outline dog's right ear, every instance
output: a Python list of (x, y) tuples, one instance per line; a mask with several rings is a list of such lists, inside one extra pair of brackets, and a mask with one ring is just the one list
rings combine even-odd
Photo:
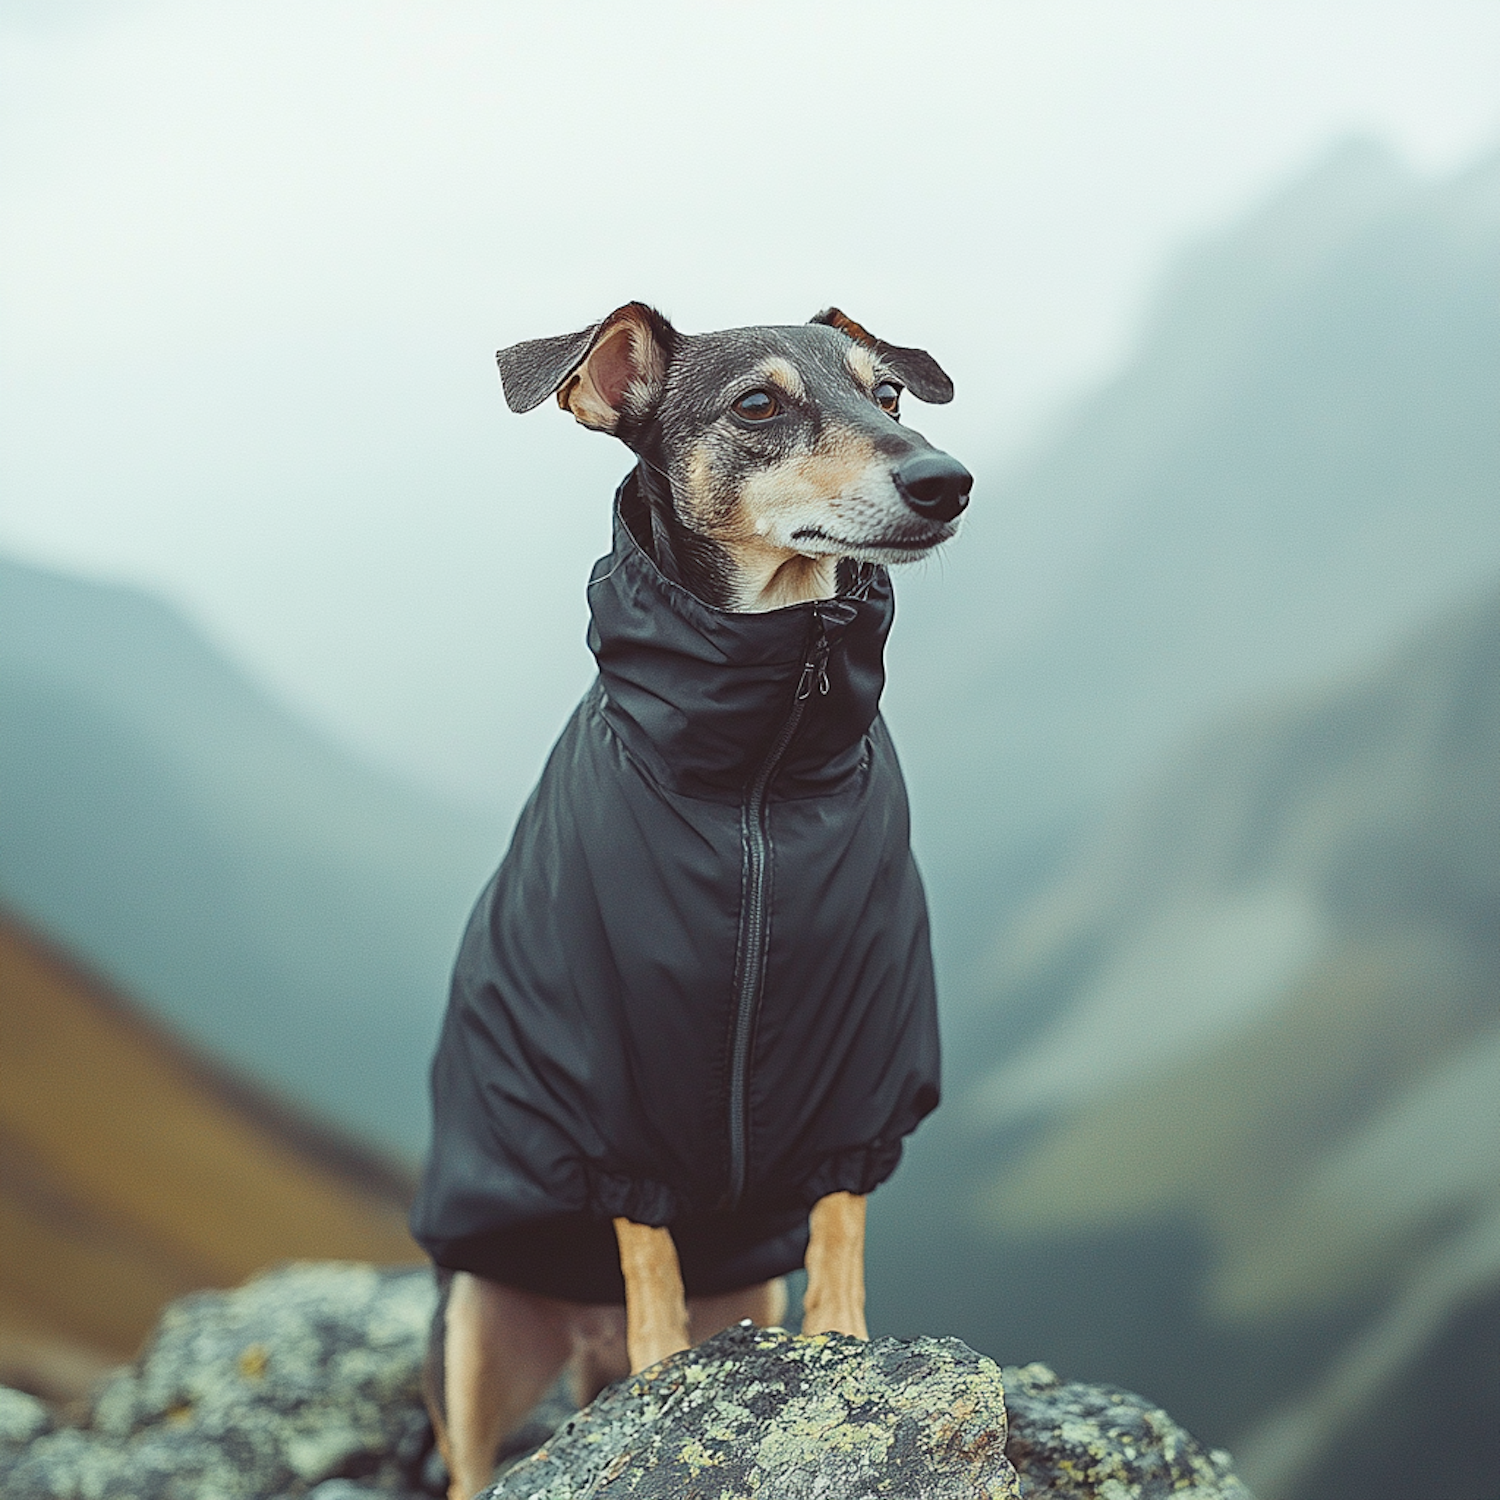
[(934, 404), (945, 404), (953, 399), (954, 389), (951, 379), (932, 356), (922, 349), (892, 345), (879, 339), (836, 307), (828, 307), (809, 321), (833, 327), (857, 343), (873, 351), (918, 400)]
[(603, 432), (616, 433), (623, 418), (642, 418), (660, 397), (676, 337), (675, 330), (662, 315), (643, 303), (633, 302), (619, 308), (597, 324), (574, 334), (523, 342), (498, 351), (497, 358), (507, 405), (518, 414), (531, 410), (551, 395), (583, 425)]

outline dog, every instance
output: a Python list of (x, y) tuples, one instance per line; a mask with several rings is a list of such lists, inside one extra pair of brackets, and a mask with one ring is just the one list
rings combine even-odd
[(864, 1199), (895, 1168), (904, 1138), (939, 1101), (936, 1016), (925, 902), (908, 844), (905, 787), (877, 709), (893, 601), (885, 565), (924, 558), (954, 535), (973, 483), (967, 470), (901, 421), (902, 395), (946, 403), (952, 382), (926, 351), (886, 343), (834, 308), (803, 324), (685, 335), (645, 303), (629, 303), (576, 334), (521, 343), (498, 353), (505, 399), (519, 413), (554, 397), (584, 427), (618, 436), (637, 457), (616, 498), (614, 547), (590, 578), (591, 636), (600, 675), (563, 732), (463, 940), (433, 1072), (434, 1143), (412, 1216), (413, 1232), (437, 1263), (442, 1290), (424, 1382), (453, 1500), (466, 1500), (489, 1481), (500, 1442), (569, 1364), (579, 1401), (742, 1319), (774, 1325), (786, 1314), (785, 1273), (806, 1264), (803, 1332), (864, 1336)]

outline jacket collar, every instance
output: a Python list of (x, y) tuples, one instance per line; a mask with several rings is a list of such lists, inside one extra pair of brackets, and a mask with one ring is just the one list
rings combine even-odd
[[(801, 684), (808, 688), (799, 725), (771, 788), (778, 798), (814, 795), (832, 790), (858, 768), (884, 685), (883, 650), (895, 609), (887, 570), (865, 566), (857, 590), (841, 597), (759, 613), (734, 613), (707, 604), (665, 576), (642, 545), (629, 519), (640, 510), (633, 471), (615, 494), (613, 549), (595, 565), (587, 591), (592, 619), (587, 641), (599, 665), (605, 719), (629, 752), (662, 786), (687, 795), (737, 801), (744, 794), (791, 713)], [(826, 678), (815, 670), (803, 685), (804, 670), (826, 646)]]

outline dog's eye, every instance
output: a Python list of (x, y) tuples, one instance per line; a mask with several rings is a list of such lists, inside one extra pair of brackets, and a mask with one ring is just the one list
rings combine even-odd
[(887, 381), (876, 385), (872, 393), (873, 398), (882, 409), (890, 414), (895, 415), (899, 407), (900, 387), (891, 382)]
[(780, 409), (777, 400), (768, 391), (757, 389), (742, 395), (734, 404), (732, 409), (736, 415), (749, 422), (759, 422), (767, 420), (776, 415)]

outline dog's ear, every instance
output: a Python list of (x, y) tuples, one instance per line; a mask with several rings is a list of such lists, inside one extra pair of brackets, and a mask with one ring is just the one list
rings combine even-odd
[(952, 400), (954, 392), (952, 381), (933, 357), (924, 350), (893, 345), (877, 338), (837, 308), (829, 307), (817, 314), (810, 322), (833, 327), (858, 343), (872, 350), (914, 396), (927, 403), (943, 404)]
[(529, 411), (555, 393), (560, 406), (570, 411), (582, 425), (613, 434), (624, 417), (641, 418), (659, 398), (676, 337), (674, 329), (660, 313), (642, 303), (632, 302), (619, 308), (598, 323), (575, 334), (523, 342), (498, 351), (497, 360), (507, 403), (517, 414)]

